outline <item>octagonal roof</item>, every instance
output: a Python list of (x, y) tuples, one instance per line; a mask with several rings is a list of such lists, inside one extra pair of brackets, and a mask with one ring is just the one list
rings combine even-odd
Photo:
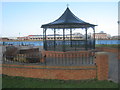
[(91, 24), (84, 21), (80, 19), (73, 14), (68, 7), (67, 8), (63, 14), (56, 20), (50, 23), (42, 25), (41, 28), (85, 28), (97, 26), (98, 25)]

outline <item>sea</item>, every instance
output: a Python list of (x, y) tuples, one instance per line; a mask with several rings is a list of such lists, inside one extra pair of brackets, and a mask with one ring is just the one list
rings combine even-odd
[[(0, 42), (0, 45), (4, 45), (2, 44), (7, 45), (28, 45), (39, 46), (43, 46), (43, 41), (7, 41), (3, 42)], [(98, 44), (120, 44), (120, 40), (96, 40), (95, 43)], [(62, 41), (55, 41), (61, 43), (62, 45)]]

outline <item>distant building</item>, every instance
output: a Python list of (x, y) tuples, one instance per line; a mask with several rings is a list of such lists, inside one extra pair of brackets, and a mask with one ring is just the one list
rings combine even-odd
[[(62, 40), (63, 39), (63, 35), (61, 34), (55, 34), (56, 40)], [(47, 40), (54, 40), (54, 34), (50, 34), (48, 35), (47, 36)]]
[[(73, 33), (72, 35), (72, 39), (74, 40), (78, 40), (86, 38), (85, 37), (83, 34), (79, 33)], [(66, 34), (66, 39), (69, 40), (70, 40), (70, 34)]]
[[(43, 40), (43, 35), (30, 35), (26, 37), (26, 39), (31, 40)], [(80, 33), (73, 33), (72, 36), (73, 41), (74, 40), (83, 39), (84, 37), (85, 36)], [(48, 34), (50, 35), (46, 35), (46, 39), (49, 40), (54, 40), (54, 34)], [(61, 34), (57, 34), (55, 35), (56, 39), (57, 40), (63, 40), (63, 35)], [(66, 34), (65, 36), (65, 40), (70, 40), (70, 34)], [(21, 37), (22, 40), (25, 40), (24, 37)]]
[(113, 39), (120, 39), (120, 35), (117, 35), (115, 36), (110, 37)]
[(17, 40), (17, 37), (9, 37), (10, 40)]
[[(100, 33), (95, 33), (95, 39), (110, 39), (110, 35), (106, 33), (105, 34), (102, 30)], [(94, 34), (92, 34), (92, 39), (94, 36)]]
[(27, 40), (43, 40), (43, 35), (30, 35), (26, 37), (29, 39)]
[(9, 38), (0, 38), (0, 41), (5, 41), (9, 40)]
[(28, 40), (28, 37), (17, 37), (17, 40)]
[[(27, 35), (29, 36), (19, 37), (15, 37), (5, 38), (1, 38), (2, 41), (15, 40), (23, 40), (21, 41), (28, 40), (36, 40), (34, 41), (39, 40), (43, 40), (43, 35)], [(119, 36), (115, 36), (111, 37), (111, 35), (107, 34), (102, 31), (99, 33), (95, 33), (95, 39), (117, 39), (118, 37)], [(78, 32), (72, 34), (72, 40), (84, 40), (86, 38), (85, 35), (84, 35), (80, 33), (76, 33)], [(54, 34), (48, 34), (47, 36), (46, 34), (46, 39), (49, 40), (54, 40)], [(57, 34), (55, 35), (56, 39), (57, 40), (63, 40), (63, 35), (61, 34)], [(65, 40), (70, 40), (71, 35), (70, 34), (66, 34), (65, 36)], [(94, 38), (93, 37), (94, 35), (90, 33), (87, 35), (88, 39)]]
[(17, 37), (2, 37), (1, 36), (0, 41), (12, 41), (17, 40)]

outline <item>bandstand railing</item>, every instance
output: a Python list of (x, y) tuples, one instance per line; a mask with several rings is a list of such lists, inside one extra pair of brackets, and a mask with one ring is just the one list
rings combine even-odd
[[(47, 40), (46, 42), (47, 46), (46, 44), (46, 50), (49, 51), (63, 51), (63, 47), (66, 47), (64, 48), (66, 52), (67, 51), (78, 51), (85, 50), (86, 42), (85, 40), (76, 40), (68, 41), (70, 40), (65, 40), (65, 44), (63, 46), (62, 42), (64, 41), (60, 41), (60, 40), (55, 42), (55, 48), (54, 45), (54, 40)], [(94, 49), (94, 41), (92, 40), (88, 40), (87, 43), (87, 49), (89, 50)]]

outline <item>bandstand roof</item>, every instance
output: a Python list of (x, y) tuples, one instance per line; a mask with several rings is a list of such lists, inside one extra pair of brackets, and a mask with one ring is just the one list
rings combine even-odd
[(42, 25), (41, 28), (85, 28), (97, 26), (98, 25), (91, 24), (84, 21), (80, 19), (73, 14), (68, 7), (67, 8), (63, 14), (56, 20), (50, 23)]

